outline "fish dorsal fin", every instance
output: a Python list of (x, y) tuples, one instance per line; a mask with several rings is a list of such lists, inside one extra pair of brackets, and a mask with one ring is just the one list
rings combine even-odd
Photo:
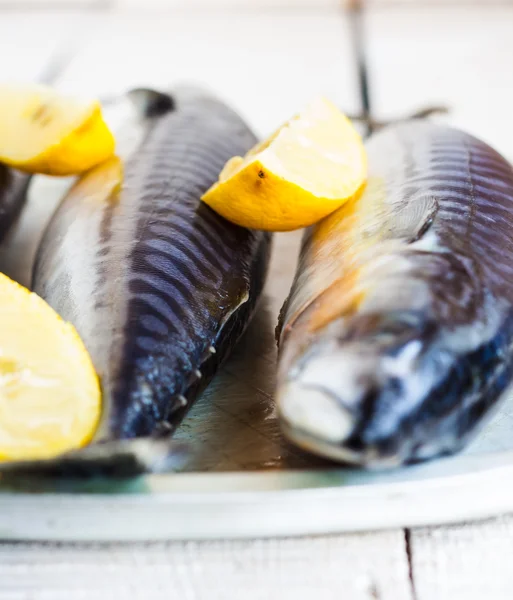
[(139, 113), (145, 117), (153, 117), (160, 116), (175, 109), (175, 101), (169, 94), (156, 90), (148, 88), (135, 88), (130, 90), (127, 95)]

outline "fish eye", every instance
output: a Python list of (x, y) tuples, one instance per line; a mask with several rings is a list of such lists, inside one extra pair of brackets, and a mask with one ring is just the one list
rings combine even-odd
[(386, 383), (386, 387), (389, 392), (395, 395), (399, 395), (401, 392), (403, 387), (402, 382), (397, 376), (391, 376), (387, 379)]

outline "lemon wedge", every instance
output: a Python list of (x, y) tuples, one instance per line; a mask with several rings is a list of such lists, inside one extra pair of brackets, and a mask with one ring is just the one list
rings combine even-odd
[(96, 430), (100, 418), (101, 404), (99, 382), (86, 349), (73, 327), (63, 321), (41, 298), (0, 273), (0, 460), (16, 460), (50, 458), (68, 450), (78, 448), (88, 443)]
[(254, 147), (243, 157), (233, 157), (224, 167), (217, 182), (203, 195), (202, 200), (223, 217), (241, 226), (272, 231), (286, 231), (309, 226), (327, 216), (356, 195), (365, 184), (367, 167), (365, 150), (360, 136), (347, 117), (326, 99), (320, 98), (310, 104), (305, 111), (294, 117), (274, 133), (270, 138)]
[(111, 156), (115, 148), (114, 137), (103, 119), (100, 103), (94, 100), (83, 100), (64, 95), (49, 87), (36, 84), (1, 84), (0, 89), (0, 161), (11, 166), (27, 172), (64, 176), (82, 173)]

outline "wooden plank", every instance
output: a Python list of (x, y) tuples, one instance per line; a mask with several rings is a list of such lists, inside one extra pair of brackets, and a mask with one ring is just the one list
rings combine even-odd
[(462, 8), (424, 7), (394, 7), (368, 10), (366, 21), (368, 30), (370, 72), (372, 84), (371, 88), (376, 114), (379, 118), (392, 118), (404, 115), (420, 107), (431, 104), (447, 104), (451, 110), (449, 119), (451, 123), (481, 137), (513, 159), (513, 147), (508, 125), (513, 97), (513, 80), (508, 76), (513, 50), (512, 24), (513, 20), (513, 7), (468, 7)]
[(474, 6), (488, 7), (497, 6), (502, 7), (513, 4), (513, 0), (365, 0), (366, 4), (371, 7), (378, 6), (383, 6), (396, 8), (400, 7), (402, 8), (416, 6), (430, 7), (430, 8), (443, 6), (444, 8), (451, 7), (461, 7), (466, 8)]
[(27, 597), (33, 600), (75, 600), (89, 598), (100, 600), (118, 598), (153, 600), (167, 600), (171, 597), (199, 600), (257, 600), (265, 599), (326, 600), (411, 600), (402, 531), (385, 533), (297, 539), (108, 545), (30, 544), (0, 544), (0, 598), (7, 600), (20, 600)]
[(222, 10), (186, 13), (167, 11), (161, 14), (125, 12), (112, 15), (97, 26), (88, 46), (79, 55), (63, 78), (62, 85), (67, 89), (104, 95), (118, 94), (135, 85), (168, 87), (179, 82), (193, 83), (210, 89), (238, 109), (261, 134), (269, 133), (317, 94), (326, 94), (347, 111), (355, 111), (358, 106), (349, 44), (348, 23), (341, 11), (297, 12), (276, 12), (264, 10), (250, 13)]
[(210, 10), (216, 11), (220, 9), (232, 9), (238, 12), (252, 9), (265, 10), (269, 9), (276, 10), (281, 10), (285, 9), (290, 10), (313, 9), (318, 10), (338, 8), (341, 4), (341, 0), (111, 0), (115, 7), (119, 9), (129, 8), (134, 9), (144, 8), (145, 10), (152, 9), (164, 10), (175, 9), (188, 11), (197, 9)]
[(50, 62), (56, 58), (63, 45), (69, 45), (73, 39), (79, 24), (82, 20), (82, 13), (75, 11), (9, 11), (1, 11), (0, 20), (0, 54), (3, 58), (0, 62), (0, 81), (32, 81), (41, 77)]
[(513, 585), (513, 572), (511, 568), (511, 557), (513, 553), (513, 516), (508, 516), (482, 523), (440, 528), (414, 530), (411, 537), (412, 566), (415, 584), (416, 600), (479, 600), (486, 598), (497, 600), (511, 600)]

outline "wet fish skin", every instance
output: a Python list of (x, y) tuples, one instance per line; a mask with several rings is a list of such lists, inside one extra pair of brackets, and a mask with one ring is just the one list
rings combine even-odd
[(11, 227), (15, 222), (27, 198), (27, 192), (31, 180), (31, 176), (6, 166), (0, 163), (0, 242), (4, 239)]
[(513, 378), (513, 169), (509, 163), (489, 146), (462, 131), (419, 121), (391, 126), (372, 137), (367, 144), (369, 159), (369, 182), (362, 196), (306, 233), (292, 291), (282, 311), (279, 327), (280, 359), (278, 382), (278, 405), (285, 434), (305, 448), (325, 456), (370, 467), (390, 466), (419, 461), (459, 451), (477, 432)]
[[(217, 100), (198, 91), (177, 92), (168, 103), (162, 101), (162, 94), (149, 94), (148, 102), (142, 97), (146, 90), (137, 90), (137, 103), (145, 108), (141, 141), (125, 164), (121, 190), (112, 185), (105, 166), (70, 191), (52, 219), (40, 247), (34, 271), (34, 290), (78, 329), (102, 380), (105, 410), (96, 442), (171, 433), (236, 343), (251, 318), (265, 280), (270, 250), (270, 235), (232, 225), (199, 200), (201, 196), (215, 180), (227, 160), (237, 154), (244, 154), (257, 140), (237, 114)], [(158, 106), (150, 102), (155, 96)]]

